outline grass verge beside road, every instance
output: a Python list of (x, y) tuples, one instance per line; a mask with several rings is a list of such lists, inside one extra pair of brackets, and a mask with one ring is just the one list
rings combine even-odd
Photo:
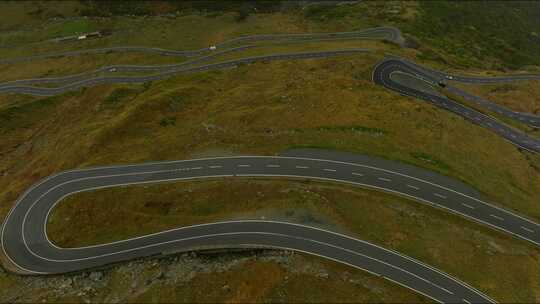
[[(0, 95), (0, 115), (7, 123), (0, 125), (0, 217), (4, 217), (21, 193), (41, 178), (61, 170), (92, 166), (190, 158), (202, 156), (232, 154), (276, 154), (290, 147), (310, 146), (368, 154), (413, 164), (457, 178), (480, 190), (494, 203), (540, 221), (540, 157), (520, 151), (494, 134), (457, 116), (416, 99), (402, 96), (371, 83), (371, 68), (384, 57), (380, 51), (362, 55), (325, 59), (260, 63), (240, 66), (234, 69), (178, 76), (145, 85), (106, 85), (83, 89), (49, 99), (15, 95)], [(276, 181), (238, 181), (154, 185), (143, 188), (110, 189), (71, 197), (55, 210), (50, 228), (59, 244), (76, 244), (74, 231), (80, 232), (81, 241), (96, 243), (189, 223), (232, 217), (261, 216), (278, 216), (316, 222), (349, 232), (417, 258), (465, 281), (503, 302), (535, 302), (539, 301), (538, 250), (523, 242), (464, 219), (408, 200), (376, 192), (329, 184)], [(237, 22), (230, 13), (213, 17), (194, 15), (170, 20), (163, 18), (114, 18), (124, 34), (74, 45), (73, 49), (119, 45), (148, 45), (177, 49), (204, 47), (240, 35), (259, 33), (282, 33), (353, 30), (369, 27), (390, 15), (395, 22), (414, 16), (414, 7), (401, 8), (408, 14), (390, 13), (397, 4), (382, 4), (381, 10), (362, 10), (365, 6), (376, 7), (382, 2), (363, 2), (348, 15), (316, 13), (309, 20), (304, 16), (284, 13), (251, 15), (243, 22)], [(86, 59), (58, 59), (53, 67), (45, 67), (42, 62), (29, 63), (19, 75), (16, 68), (2, 70), (0, 77), (4, 79), (14, 76), (75, 71)], [(143, 56), (109, 54), (109, 58), (92, 57), (84, 68), (107, 63), (110, 58), (129, 63), (170, 61)], [(49, 51), (63, 50), (66, 45), (44, 45), (0, 51), (5, 57)], [(8, 290), (31, 281), (0, 273), (0, 290)], [(271, 292), (295, 294), (308, 289), (303, 283), (313, 280), (303, 277), (283, 289), (273, 288)], [(124, 273), (129, 267), (111, 273), (112, 289), (130, 290)], [(382, 299), (397, 302), (416, 302), (418, 298), (403, 289), (396, 297)], [(389, 44), (387, 49), (413, 60), (423, 50), (395, 49)], [(203, 277), (188, 287), (208, 291), (215, 286), (206, 284), (208, 277)], [(155, 290), (133, 296), (134, 301), (160, 298)], [(164, 287), (165, 292), (182, 297), (187, 291), (181, 288)], [(257, 270), (279, 272), (278, 267), (265, 265)], [(366, 276), (360, 279), (380, 286), (380, 280)], [(343, 294), (358, 292), (357, 287), (343, 287)], [(240, 267), (246, 281), (253, 279), (251, 273)], [(38, 37), (37, 31), (31, 31), (26, 38)], [(352, 300), (364, 301), (372, 298), (360, 296)], [(253, 286), (239, 282), (237, 288)], [(306, 299), (299, 296), (290, 301)]]
[(479, 96), (515, 111), (540, 115), (540, 81), (536, 80), (530, 80), (526, 81), (518, 81), (500, 84), (484, 85), (456, 84), (454, 85), (473, 94)]
[[(187, 225), (230, 219), (259, 218), (292, 221), (348, 233), (360, 238), (413, 257), (440, 269), (472, 285), (501, 302), (535, 302), (540, 295), (536, 292), (540, 284), (540, 267), (536, 261), (540, 256), (540, 250), (532, 245), (462, 218), (410, 200), (375, 191), (329, 183), (267, 179), (234, 178), (189, 182), (181, 182), (107, 189), (73, 195), (59, 205), (52, 213), (48, 228), (52, 241), (61, 246), (72, 247), (108, 242)], [(521, 290), (510, 294), (508, 290)]]
[(451, 93), (444, 89), (442, 91), (446, 96), (452, 100), (460, 103), (468, 107), (480, 112), (516, 129), (517, 129), (530, 136), (539, 138), (540, 134), (537, 129), (531, 127), (526, 124), (514, 119), (505, 116), (480, 106), (475, 103), (455, 94)]

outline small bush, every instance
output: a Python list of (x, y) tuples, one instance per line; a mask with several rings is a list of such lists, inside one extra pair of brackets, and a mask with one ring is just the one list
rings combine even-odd
[(172, 125), (175, 125), (176, 121), (176, 117), (168, 117), (161, 119), (159, 123), (160, 125), (160, 126), (164, 127)]
[(417, 159), (431, 164), (441, 169), (445, 170), (449, 170), (450, 168), (448, 165), (437, 159), (423, 152), (415, 152), (411, 154), (411, 156)]
[(493, 93), (504, 93), (516, 90), (519, 88), (515, 85), (511, 84), (503, 84), (501, 85), (491, 89), (490, 92)]
[(116, 104), (120, 101), (124, 99), (126, 97), (132, 94), (137, 92), (138, 91), (132, 89), (126, 88), (119, 88), (114, 90), (111, 94), (106, 97), (104, 101), (105, 104)]

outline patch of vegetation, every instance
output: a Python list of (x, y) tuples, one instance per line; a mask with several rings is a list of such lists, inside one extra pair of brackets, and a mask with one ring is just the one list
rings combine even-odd
[(322, 126), (324, 127), (320, 127), (316, 130), (323, 131), (333, 131), (352, 132), (363, 133), (367, 133), (380, 136), (384, 135), (388, 132), (387, 131), (377, 128), (373, 128), (361, 126)]
[(175, 112), (179, 111), (181, 107), (184, 102), (184, 100), (183, 96), (179, 95), (174, 95), (170, 97), (170, 99), (168, 109), (171, 112)]
[(357, 80), (366, 80), (371, 81), (372, 76), (372, 72), (371, 69), (364, 69), (362, 70), (358, 70), (352, 73), (352, 77)]
[(160, 126), (164, 127), (174, 125), (176, 124), (176, 117), (165, 117), (167, 118), (162, 118), (159, 123)]
[(490, 89), (490, 92), (493, 93), (504, 93), (517, 90), (518, 88), (516, 85), (512, 84), (502, 84)]
[(101, 1), (84, 0), (85, 8), (81, 10), (81, 15), (86, 16), (109, 16), (132, 15), (151, 15), (180, 12), (184, 13), (203, 13), (212, 16), (218, 16), (223, 12), (235, 12), (239, 14), (239, 21), (245, 19), (250, 13), (261, 12), (274, 12), (281, 9), (282, 1), (254, 1), (250, 0), (236, 1), (143, 1), (113, 1), (109, 0)]
[(34, 118), (39, 115), (43, 115), (53, 108), (62, 98), (55, 96), (53, 97), (49, 97), (32, 101), (19, 105), (14, 105), (4, 109), (0, 110), (0, 128), (2, 134), (13, 130), (17, 128), (28, 128), (35, 124)]
[(94, 30), (93, 26), (90, 23), (87, 19), (77, 19), (75, 20), (70, 20), (62, 24), (61, 31), (57, 34), (60, 36), (68, 36), (77, 34), (90, 32)]
[(118, 88), (114, 90), (103, 100), (104, 104), (112, 105), (120, 103), (122, 101), (127, 98), (127, 97), (132, 95), (138, 93), (138, 90), (133, 89), (129, 88)]
[(421, 60), (432, 61), (444, 64), (448, 63), (446, 59), (438, 53), (432, 49), (423, 47), (425, 48), (421, 48), (421, 53), (416, 57)]
[(450, 170), (450, 166), (445, 163), (426, 153), (422, 152), (415, 152), (410, 155), (416, 159), (426, 162), (443, 170), (446, 171)]
[(309, 20), (321, 22), (325, 21), (342, 19), (349, 16), (353, 13), (350, 8), (351, 7), (345, 6), (333, 6), (313, 4), (308, 6), (304, 10), (304, 17)]
[(540, 65), (540, 15), (540, 2), (529, 1), (421, 1), (418, 17), (411, 23), (402, 23), (403, 30), (415, 35), (425, 43), (436, 47), (454, 57), (458, 63), (464, 66), (472, 66), (485, 68), (488, 60), (492, 68), (509, 68), (516, 69), (526, 65)]
[(99, 16), (103, 17), (121, 15), (148, 15), (152, 13), (150, 1), (112, 1), (108, 0), (104, 1), (98, 1), (84, 0), (80, 1), (86, 6), (79, 12), (83, 16)]

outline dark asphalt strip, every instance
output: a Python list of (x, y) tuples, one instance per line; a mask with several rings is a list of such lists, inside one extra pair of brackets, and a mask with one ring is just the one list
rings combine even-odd
[[(274, 223), (269, 226), (261, 221), (205, 225), (179, 229), (97, 246), (67, 249), (57, 247), (48, 240), (46, 229), (47, 218), (53, 207), (66, 196), (77, 192), (122, 185), (209, 178), (264, 177), (307, 179), (350, 184), (379, 190), (400, 195), (453, 212), (540, 245), (540, 226), (530, 220), (487, 203), (476, 191), (461, 183), (429, 171), (390, 161), (358, 155), (320, 150), (303, 149), (286, 152), (287, 157), (261, 157), (255, 156), (215, 158), (86, 169), (63, 172), (46, 179), (30, 189), (18, 200), (3, 225), (1, 239), (5, 255), (24, 272), (51, 273), (69, 272), (174, 250), (185, 250), (207, 245), (234, 246), (245, 244), (287, 248), (319, 255), (355, 266), (378, 274), (416, 290), (442, 302), (454, 302), (459, 299), (474, 302), (488, 299), (469, 287), (445, 276), (422, 264), (405, 262), (400, 254), (386, 252), (391, 258), (374, 249), (374, 245), (342, 235), (303, 226), (300, 231), (286, 223)], [(356, 247), (359, 243), (366, 245), (363, 249)]]
[(288, 53), (262, 56), (250, 57), (222, 62), (199, 66), (174, 69), (169, 69), (159, 73), (148, 76), (100, 76), (76, 81), (60, 87), (51, 88), (27, 86), (0, 86), (0, 93), (20, 93), (41, 96), (53, 96), (84, 87), (94, 86), (99, 84), (126, 83), (142, 83), (164, 79), (176, 74), (200, 72), (212, 70), (232, 68), (242, 64), (248, 64), (256, 62), (260, 62), (282, 60), (294, 60), (303, 59), (326, 58), (337, 56), (353, 55), (354, 54), (369, 52), (367, 49), (348, 49), (342, 50), (310, 52)]
[(488, 77), (470, 76), (451, 74), (421, 66), (403, 58), (395, 57), (394, 59), (401, 61), (405, 65), (423, 75), (435, 83), (445, 83), (449, 91), (466, 99), (475, 103), (483, 108), (487, 109), (509, 118), (528, 125), (534, 128), (540, 128), (540, 116), (530, 113), (526, 113), (513, 111), (503, 106), (481, 97), (470, 94), (465, 91), (450, 85), (449, 82), (458, 82), (472, 84), (491, 84), (511, 82), (515, 81), (534, 80), (540, 80), (540, 74), (521, 74), (502, 76), (492, 76)]
[[(404, 41), (399, 30), (394, 27), (379, 27), (375, 28), (371, 28), (359, 31), (347, 32), (321, 33), (291, 34), (270, 34), (243, 36), (235, 38), (216, 44), (216, 49), (223, 49), (231, 47), (237, 47), (239, 43), (252, 43), (262, 41), (310, 41), (314, 40), (339, 38), (340, 39), (346, 38), (353, 39), (376, 39), (393, 41), (398, 44), (403, 44)], [(105, 54), (113, 52), (118, 52), (122, 53), (131, 52), (135, 52), (155, 54), (165, 56), (171, 56), (190, 57), (208, 54), (213, 51), (209, 48), (204, 48), (193, 50), (170, 50), (152, 47), (134, 46), (121, 46), (115, 47), (77, 50), (51, 54), (46, 54), (14, 58), (9, 58), (0, 60), (0, 64), (11, 64), (53, 58), (79, 56), (89, 54)]]
[(377, 84), (404, 95), (413, 97), (425, 100), (434, 105), (452, 112), (476, 124), (486, 128), (492, 131), (513, 144), (524, 149), (534, 152), (540, 152), (540, 139), (527, 135), (519, 130), (506, 125), (493, 118), (473, 109), (452, 100), (444, 96), (434, 95), (409, 87), (403, 85), (393, 80), (390, 75), (395, 72), (399, 72), (406, 73), (413, 76), (436, 85), (440, 80), (433, 77), (432, 73), (427, 73), (422, 69), (402, 60), (393, 58), (390, 58), (383, 61), (376, 66), (373, 72), (373, 81)]

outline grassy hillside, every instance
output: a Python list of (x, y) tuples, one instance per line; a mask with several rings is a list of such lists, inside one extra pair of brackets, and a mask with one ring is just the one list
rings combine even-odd
[(446, 2), (438, 1), (421, 1), (418, 15), (413, 22), (403, 24), (403, 28), (440, 53), (452, 56), (463, 67), (502, 68), (518, 69), (528, 65), (540, 65), (540, 2), (532, 1), (450, 1)]
[[(405, 288), (355, 269), (319, 258), (286, 252), (255, 251), (251, 252), (208, 254), (201, 255), (185, 254), (159, 259), (146, 259), (118, 265), (105, 269), (66, 276), (38, 277), (19, 277), (0, 272), (0, 302), (13, 303), (109, 303), (113, 302), (128, 303), (198, 303), (237, 302), (258, 303), (276, 302), (295, 303), (310, 301), (315, 302), (365, 303), (370, 302), (406, 303), (429, 303), (428, 299)], [(328, 292), (329, 288), (336, 292)]]
[(503, 84), (483, 85), (479, 86), (464, 84), (457, 84), (458, 87), (471, 93), (480, 96), (509, 108), (515, 111), (540, 115), (540, 81), (530, 80), (532, 81), (522, 81)]
[[(174, 228), (183, 225), (205, 223), (224, 219), (259, 218), (293, 221), (327, 228), (352, 234), (360, 238), (406, 254), (441, 269), (481, 290), (501, 302), (534, 302), (539, 298), (540, 269), (536, 262), (540, 255), (540, 250), (521, 241), (445, 212), (409, 200), (378, 192), (363, 190), (355, 187), (316, 182), (274, 180), (270, 179), (222, 179), (208, 181), (182, 182), (108, 189), (95, 192), (78, 194), (67, 199), (53, 213), (47, 228), (53, 241), (60, 246), (73, 247), (120, 240), (128, 237)], [(452, 244), (451, 253), (447, 248), (448, 244)], [(520, 290), (510, 294), (508, 290)]]
[[(276, 154), (290, 147), (320, 147), (368, 154), (409, 163), (458, 178), (483, 192), (492, 202), (540, 220), (540, 157), (521, 151), (490, 132), (448, 112), (374, 85), (370, 80), (372, 67), (383, 58), (385, 52), (444, 67), (462, 62), (467, 67), (473, 58), (431, 41), (434, 32), (422, 31), (415, 22), (422, 22), (432, 3), (362, 2), (357, 5), (251, 14), (240, 21), (238, 11), (209, 12), (193, 7), (176, 16), (88, 18), (85, 22), (46, 19), (40, 28), (0, 33), (0, 37), (19, 46), (0, 50), (1, 56), (10, 57), (63, 50), (120, 45), (145, 45), (175, 49), (198, 48), (241, 35), (260, 33), (290, 33), (353, 30), (379, 25), (402, 25), (408, 37), (417, 36), (419, 47), (403, 49), (387, 43), (369, 41), (316, 43), (306, 46), (263, 47), (246, 55), (322, 48), (367, 47), (374, 49), (373, 53), (327, 59), (257, 63), (228, 70), (176, 76), (169, 79), (141, 85), (102, 85), (48, 98), (0, 94), (0, 219), (5, 216), (21, 192), (40, 178), (67, 168), (189, 158), (209, 155)], [(121, 188), (73, 196), (59, 205), (49, 226), (53, 239), (64, 245), (95, 243), (202, 221), (253, 216), (279, 217), (323, 224), (396, 249), (459, 277), (502, 302), (534, 302), (540, 300), (539, 249), (458, 217), (408, 200), (363, 189), (318, 183), (234, 180)], [(229, 285), (231, 294), (208, 283), (209, 274), (182, 285), (175, 281), (160, 285), (136, 285), (130, 295), (119, 295), (118, 299), (173, 301), (177, 299), (219, 301), (228, 299), (252, 301), (328, 301), (333, 292), (317, 293), (326, 281), (318, 281), (316, 274), (295, 276), (274, 264), (247, 263), (216, 277), (219, 282), (231, 282), (230, 274), (243, 273), (242, 277)], [(22, 77), (66, 74), (113, 63), (171, 63), (180, 59), (136, 54), (53, 59), (1, 67), (1, 81)], [(374, 288), (371, 293), (354, 284), (330, 286), (349, 296), (342, 301), (416, 302), (422, 299), (405, 290), (361, 273), (357, 279)], [(133, 266), (124, 265), (105, 273), (104, 284), (95, 286), (94, 301), (101, 301), (121, 291)], [(111, 36), (75, 44), (45, 43), (27, 46), (28, 42), (52, 38), (58, 34), (75, 32), (84, 28), (114, 30)], [(0, 290), (8, 294), (16, 287), (24, 289), (26, 283), (47, 285), (56, 292), (68, 277), (25, 279), (0, 273)], [(253, 269), (275, 273), (262, 295), (253, 290)], [(45, 299), (85, 300), (84, 296), (61, 297), (36, 287), (41, 292), (28, 293), (27, 302)], [(156, 13), (176, 10), (173, 4), (150, 5)], [(500, 68), (505, 60), (494, 52), (487, 61)], [(313, 282), (312, 296), (301, 296), (306, 282)], [(192, 287), (207, 293), (188, 296)], [(465, 38), (455, 34), (449, 44)], [(119, 5), (95, 2), (80, 5)], [(155, 280), (153, 271), (142, 277)], [(532, 100), (523, 107), (535, 107)], [(527, 91), (528, 84), (516, 89)], [(23, 20), (33, 15), (21, 14)]]
[[(378, 53), (344, 58), (290, 62), (259, 63), (231, 70), (179, 76), (147, 86), (100, 86), (53, 98), (22, 101), (19, 107), (7, 107), (9, 123), (2, 135), (3, 146), (2, 171), (7, 176), (2, 181), (2, 213), (6, 214), (19, 193), (42, 176), (73, 167), (185, 158), (219, 154), (274, 154), (292, 146), (315, 146), (371, 154), (416, 164), (459, 178), (475, 186), (497, 203), (539, 219), (536, 197), (540, 193), (537, 157), (520, 153), (513, 146), (484, 129), (474, 126), (460, 118), (416, 100), (398, 95), (376, 86), (369, 80), (371, 68), (381, 57)], [(379, 199), (376, 192), (354, 190), (361, 198), (350, 197), (330, 198), (313, 206), (314, 212), (325, 214), (341, 201), (341, 216), (346, 217), (333, 225), (352, 230), (360, 236), (398, 249), (467, 280), (503, 300), (523, 301), (536, 299), (536, 267), (526, 257), (538, 254), (526, 244), (457, 217), (393, 197)], [(142, 199), (99, 193), (61, 203), (50, 229), (58, 240), (85, 242), (101, 242), (105, 236), (117, 239), (167, 227), (184, 225), (193, 221), (172, 211), (187, 203), (184, 215), (193, 213), (197, 221), (237, 217), (265, 205), (287, 210), (288, 200), (273, 204), (271, 198), (282, 186), (263, 195), (269, 198), (254, 206), (249, 203), (251, 195), (236, 199), (229, 183), (222, 187), (201, 189), (201, 199), (171, 200), (179, 196), (173, 192), (171, 197), (134, 195)], [(477, 248), (466, 240), (469, 234), (478, 237), (478, 261), (493, 261), (493, 274), (504, 269), (506, 277), (523, 276), (532, 283), (523, 293), (506, 298), (504, 292), (513, 281), (490, 275), (478, 275), (487, 269), (485, 264), (463, 264), (455, 261), (460, 255), (425, 250), (450, 243), (469, 248)], [(434, 228), (425, 243), (419, 241), (414, 229), (425, 230), (426, 218), (440, 217), (431, 227), (447, 227), (448, 233)], [(405, 224), (391, 208), (396, 203), (413, 206), (410, 214), (425, 213), (420, 217), (414, 216)], [(519, 255), (492, 255), (507, 262), (487, 260), (491, 255), (489, 240), (511, 252), (518, 246)], [(206, 196), (212, 194), (234, 202), (233, 210), (214, 209), (225, 204)], [(378, 234), (364, 230), (378, 222)], [(370, 210), (371, 221), (361, 217), (363, 210)], [(527, 266), (506, 269), (509, 262), (515, 265), (524, 262)], [(72, 239), (74, 231), (79, 231), (80, 238)], [(305, 199), (300, 197), (297, 204), (303, 207)], [(244, 190), (246, 185), (240, 182), (236, 187)], [(125, 221), (142, 225), (123, 225)], [(166, 192), (157, 187), (154, 193)], [(309, 191), (320, 192), (317, 186)], [(376, 206), (388, 206), (379, 211)], [(471, 230), (462, 230), (465, 224)], [(87, 221), (90, 217), (100, 221)], [(458, 265), (468, 266), (459, 270)]]

